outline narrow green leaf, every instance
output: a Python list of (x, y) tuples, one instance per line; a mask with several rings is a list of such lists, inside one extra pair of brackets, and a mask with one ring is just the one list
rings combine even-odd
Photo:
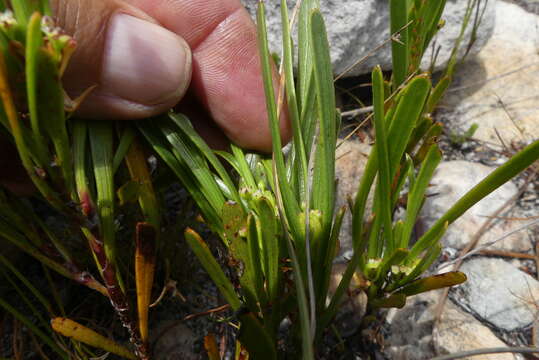
[(34, 13), (30, 19), (28, 26), (26, 41), (25, 61), (26, 65), (26, 80), (28, 99), (28, 106), (30, 114), (30, 120), (33, 136), (37, 137), (37, 141), (43, 141), (39, 123), (38, 100), (38, 77), (40, 56), (43, 56), (40, 52), (41, 48), (43, 45), (43, 38), (41, 30), (41, 15), (38, 13)]
[[(378, 200), (379, 208), (376, 216), (380, 218), (380, 223), (383, 224), (383, 235), (385, 239), (386, 248), (389, 253), (394, 252), (395, 246), (392, 231), (392, 211), (391, 178), (388, 145), (388, 139), (386, 133), (386, 127), (384, 121), (385, 117), (384, 110), (384, 98), (383, 77), (381, 68), (378, 66), (372, 71), (373, 96), (374, 119), (376, 138), (376, 144), (379, 168), (378, 179)], [(377, 232), (376, 228), (373, 232)]]
[(132, 128), (128, 126), (124, 128), (121, 134), (119, 143), (113, 158), (113, 172), (115, 175), (124, 159), (132, 143), (136, 136), (136, 134)]
[(432, 38), (436, 33), (438, 29), (439, 22), (446, 4), (446, 0), (441, 0), (437, 1), (427, 1), (423, 3), (422, 10), (420, 13), (421, 26), (421, 36), (423, 39), (423, 45), (422, 47), (423, 51), (426, 50)]
[(316, 156), (312, 182), (313, 202), (313, 208), (321, 211), (323, 231), (329, 233), (332, 220), (335, 200), (335, 162), (336, 140), (335, 92), (333, 84), (333, 75), (329, 50), (328, 38), (323, 18), (319, 10), (314, 10), (311, 15), (311, 32), (314, 63), (313, 61), (316, 92), (317, 112), (319, 120), (319, 133), (316, 151)]
[(159, 134), (155, 129), (139, 122), (138, 127), (154, 150), (180, 180), (189, 192), (202, 212), (205, 219), (213, 231), (221, 236), (223, 233), (223, 224), (220, 216), (221, 206), (217, 209), (212, 205), (206, 197), (206, 193), (202, 192), (202, 188), (187, 166), (182, 160), (177, 158), (169, 150), (163, 135)]
[(277, 360), (277, 345), (273, 342), (271, 337), (265, 330), (253, 313), (249, 313), (240, 316), (241, 325), (238, 337), (240, 341), (247, 349), (249, 353), (249, 357), (253, 359), (270, 360)]
[(0, 51), (0, 96), (5, 114), (9, 124), (9, 129), (14, 139), (16, 147), (24, 167), (33, 183), (39, 191), (49, 202), (55, 209), (60, 210), (65, 208), (64, 203), (60, 200), (58, 196), (41, 176), (38, 175), (32, 159), (32, 153), (28, 147), (29, 142), (28, 139), (33, 137), (27, 137), (18, 114), (12, 92), (9, 82), (9, 77), (5, 54)]
[(451, 77), (447, 75), (440, 79), (434, 88), (431, 92), (427, 101), (426, 109), (426, 113), (432, 113), (435, 109), (440, 100), (449, 86), (451, 82)]
[(407, 146), (405, 153), (412, 154), (415, 149), (420, 142), (424, 137), (427, 132), (434, 122), (432, 118), (429, 113), (425, 113), (421, 118), (418, 123), (416, 127), (413, 131)]
[[(225, 184), (232, 192), (233, 200), (239, 202), (240, 198), (235, 186), (224, 167), (206, 143), (195, 130), (187, 117), (182, 114), (176, 114), (170, 113), (170, 117), (186, 136), (196, 147), (211, 165)], [(241, 175), (248, 176), (247, 172)]]
[(185, 232), (185, 237), (188, 244), (199, 260), (221, 293), (232, 308), (233, 310), (237, 310), (241, 307), (241, 303), (235, 292), (232, 284), (228, 279), (212, 254), (206, 243), (202, 239), (194, 230), (187, 228)]
[(295, 234), (294, 238), (298, 238), (300, 224), (297, 221), (297, 215), (300, 211), (299, 206), (288, 181), (282, 149), (282, 144), (280, 134), (279, 120), (273, 85), (272, 68), (270, 63), (271, 59), (268, 46), (264, 4), (263, 2), (259, 2), (257, 14), (258, 40), (266, 101), (267, 112), (271, 130), (273, 150), (273, 157), (275, 165), (276, 173), (273, 175), (277, 176), (279, 192), (283, 199), (282, 203), (284, 207), (287, 222), (293, 234)]
[(13, 11), (17, 22), (23, 26), (26, 26), (33, 12), (32, 6), (32, 2), (24, 0), (16, 0), (10, 2)]
[(274, 207), (267, 198), (261, 197), (256, 201), (260, 224), (261, 238), (260, 246), (262, 250), (262, 254), (261, 258), (264, 260), (266, 277), (269, 297), (271, 301), (277, 301), (279, 295), (280, 273), (279, 265), (280, 259), (280, 249), (285, 244), (281, 244), (277, 225), (277, 220)]
[(444, 127), (442, 123), (438, 122), (432, 125), (424, 136), (423, 141), (419, 149), (415, 153), (413, 158), (415, 164), (421, 164), (424, 160), (429, 150), (432, 145), (437, 143), (439, 135), (443, 132)]
[(252, 189), (256, 189), (257, 185), (251, 170), (245, 158), (245, 154), (242, 149), (234, 144), (230, 144), (232, 152), (236, 160), (235, 163), (238, 165), (237, 170), (240, 176), (241, 180), (248, 186)]
[(415, 127), (419, 117), (421, 115), (426, 98), (430, 90), (430, 80), (425, 76), (417, 76), (407, 85), (399, 102), (394, 116), (395, 120), (391, 122), (388, 138), (393, 140), (389, 144), (389, 154), (390, 168), (392, 171), (391, 177), (392, 179), (400, 162), (406, 148), (412, 132)]
[[(394, 207), (399, 200), (402, 189), (408, 178), (410, 181), (415, 181), (414, 164), (412, 158), (405, 152), (405, 160), (403, 166), (399, 169), (400, 173), (398, 174), (398, 178), (394, 186), (393, 193), (392, 203)], [(395, 239), (398, 239), (397, 235), (395, 235)], [(412, 184), (408, 185), (412, 187)]]
[(400, 247), (407, 248), (413, 228), (416, 222), (416, 218), (423, 203), (424, 197), (434, 172), (442, 158), (442, 155), (437, 145), (432, 145), (423, 163), (416, 180), (410, 189), (407, 202), (406, 216), (400, 241)]
[(233, 167), (235, 171), (239, 174), (241, 173), (240, 166), (238, 162), (237, 158), (230, 153), (225, 151), (215, 151), (215, 154), (219, 156), (224, 159), (227, 163)]
[(286, 0), (281, 0), (281, 13), (283, 52), (283, 57), (285, 84), (286, 93), (287, 97), (288, 111), (290, 118), (293, 131), (293, 144), (294, 158), (292, 181), (296, 183), (297, 189), (297, 194), (299, 194), (299, 201), (305, 201), (306, 196), (305, 191), (306, 191), (308, 178), (307, 169), (308, 164), (307, 159), (307, 150), (304, 143), (298, 103), (294, 81), (293, 47), (288, 14), (288, 9)]
[(431, 246), (435, 243), (436, 239), (435, 235), (443, 229), (446, 223), (451, 224), (471, 207), (499, 187), (516, 175), (523, 171), (532, 164), (539, 159), (539, 140), (536, 141), (527, 146), (515, 155), (504, 164), (496, 169), (488, 176), (464, 195), (421, 237), (413, 247), (410, 256), (415, 257), (425, 249)]
[(408, 23), (408, 17), (407, 0), (390, 0), (390, 34), (397, 34), (399, 41), (392, 40), (392, 52), (393, 74), (393, 89), (396, 89), (403, 83), (407, 76), (408, 70), (408, 28), (404, 28)]
[[(26, 68), (27, 92), (31, 121), (31, 125), (35, 140), (41, 147), (43, 134), (47, 134), (54, 146), (55, 152), (54, 163), (61, 170), (63, 179), (58, 180), (54, 171), (49, 173), (53, 180), (66, 188), (69, 194), (73, 194), (75, 190), (72, 175), (73, 171), (72, 167), (71, 148), (67, 131), (64, 107), (64, 92), (61, 80), (59, 54), (51, 47), (44, 47), (41, 28), (41, 17), (40, 13), (35, 13), (28, 24), (26, 55)], [(73, 46), (68, 42), (63, 46)], [(43, 94), (48, 94), (44, 98)]]
[(254, 294), (256, 298), (260, 303), (260, 307), (263, 311), (268, 305), (268, 295), (264, 286), (264, 272), (261, 258), (264, 254), (261, 250), (260, 244), (261, 236), (261, 225), (260, 223), (254, 214), (250, 214), (247, 219), (247, 249), (249, 260), (249, 266), (252, 268), (243, 271), (250, 271), (254, 288)]
[(181, 159), (185, 164), (189, 171), (199, 184), (200, 190), (204, 195), (208, 201), (216, 211), (220, 211), (222, 205), (225, 201), (225, 198), (214, 178), (210, 170), (202, 153), (199, 152), (193, 144), (189, 143), (185, 137), (180, 135), (174, 127), (162, 123), (161, 128), (163, 133), (172, 147), (172, 151), (176, 158)]
[(105, 253), (108, 260), (114, 263), (115, 255), (115, 238), (116, 231), (114, 223), (114, 201), (115, 197), (112, 167), (113, 149), (112, 124), (108, 122), (92, 122), (88, 124), (91, 147), (91, 151), (96, 188), (97, 202), (96, 200), (97, 211), (100, 221), (100, 231), (104, 244)]
[[(298, 75), (299, 103), (301, 108), (302, 119), (306, 118), (304, 109), (311, 109), (309, 105), (313, 99), (311, 95), (312, 93), (313, 73), (312, 40), (310, 32), (311, 26), (310, 28), (311, 14), (313, 9), (319, 8), (319, 0), (302, 0), (299, 11), (298, 30)], [(310, 139), (307, 133), (303, 132), (306, 135), (305, 140)], [(310, 147), (306, 147), (307, 151), (311, 148)]]
[(297, 301), (299, 312), (302, 347), (302, 360), (314, 360), (314, 351), (313, 346), (314, 334), (311, 333), (311, 326), (309, 318), (309, 307), (307, 297), (305, 282), (301, 271), (301, 267), (295, 252), (293, 242), (287, 237), (287, 244), (289, 253), (292, 260), (293, 270), (296, 288)]

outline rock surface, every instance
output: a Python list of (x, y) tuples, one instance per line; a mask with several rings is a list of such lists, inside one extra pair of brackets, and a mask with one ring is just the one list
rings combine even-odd
[(347, 207), (346, 213), (343, 222), (340, 233), (340, 247), (339, 254), (341, 258), (343, 257), (349, 259), (352, 255), (352, 238), (351, 233), (352, 229), (351, 218), (351, 214), (348, 208), (348, 196), (355, 196), (365, 166), (370, 152), (370, 146), (366, 144), (351, 140), (343, 142), (337, 149), (336, 156), (336, 176), (338, 180), (338, 187), (336, 205), (339, 209), (343, 206)]
[[(437, 169), (431, 182), (431, 186), (428, 192), (434, 195), (427, 198), (421, 213), (427, 229), (439, 218), (459, 199), (470, 189), (491, 173), (495, 169), (478, 163), (457, 160), (453, 161), (442, 162)], [(488, 218), (494, 212), (517, 194), (517, 188), (512, 182), (508, 182), (485, 198), (470, 209), (461, 217), (448, 227), (447, 231), (442, 240), (444, 245), (457, 249), (465, 247), (473, 238), (476, 233)], [(517, 232), (493, 245), (491, 248), (516, 251), (527, 251), (532, 248), (526, 232)], [(481, 236), (480, 245), (492, 242), (522, 225), (511, 221), (499, 221)]]
[[(437, 310), (437, 306), (441, 292), (436, 291), (418, 295), (408, 299), (407, 305), (402, 309), (391, 309), (388, 314), (387, 321), (390, 325), (389, 336), (386, 340), (386, 352), (392, 360), (422, 360), (432, 358), (436, 355), (483, 348), (506, 346), (490, 329), (482, 324), (472, 316), (464, 312), (448, 299), (439, 322), (435, 325), (435, 314)], [(514, 360), (513, 354), (496, 354), (477, 357), (477, 359), (488, 360)]]
[[(493, 144), (501, 145), (500, 136), (507, 147), (513, 142), (530, 141), (539, 137), (539, 109), (537, 105), (539, 98), (539, 17), (515, 4), (498, 0), (496, 4), (496, 23), (493, 35), (477, 56), (459, 67), (452, 86), (444, 99), (439, 118), (445, 122), (450, 131), (465, 132), (474, 122), (479, 126), (473, 138)], [(539, 10), (539, 1), (523, 1), (530, 4), (535, 2)]]
[(156, 341), (153, 352), (156, 354), (156, 360), (173, 360), (177, 359), (188, 360), (196, 360), (200, 358), (199, 355), (194, 352), (193, 348), (194, 344), (197, 339), (194, 333), (186, 326), (182, 324), (172, 322), (160, 324), (159, 328), (154, 331), (155, 334), (159, 334), (160, 336)]
[(506, 1), (515, 3), (527, 10), (527, 11), (532, 12), (536, 14), (539, 14), (539, 0), (506, 0)]
[(532, 277), (501, 259), (477, 258), (464, 263), (460, 270), (468, 276), (468, 281), (458, 288), (457, 296), (459, 303), (472, 311), (478, 316), (498, 328), (509, 331), (529, 326), (538, 315), (539, 295), (539, 282)]
[[(388, 1), (372, 0), (323, 0), (320, 6), (327, 24), (331, 47), (331, 55), (335, 73), (339, 74), (380, 45), (389, 38), (389, 20)], [(436, 38), (437, 45), (442, 47), (438, 57), (438, 63), (443, 64), (448, 60), (455, 40), (458, 36), (468, 0), (448, 0), (444, 16), (446, 23)], [(281, 45), (281, 32), (280, 1), (266, 2), (268, 33), (271, 51), (280, 53)], [(380, 64), (384, 70), (391, 69), (390, 45), (386, 45), (371, 57), (348, 73), (348, 76), (370, 73), (375, 65)], [(494, 8), (495, 0), (485, 1), (486, 8), (482, 22), (477, 33), (477, 40), (472, 49), (472, 53), (477, 52), (485, 43), (491, 35), (495, 20)], [(254, 17), (258, 0), (241, 0)], [(424, 58), (424, 66), (429, 66), (430, 56), (427, 51)], [(296, 1), (288, 1), (290, 9)], [(468, 28), (468, 36), (472, 27)]]
[[(449, 300), (445, 307), (440, 320), (434, 329), (433, 334), (433, 344), (438, 354), (449, 354), (469, 350), (497, 347), (506, 347), (507, 345), (501, 340), (487, 327), (479, 322), (471, 315), (461, 310)], [(515, 360), (514, 355), (507, 353), (493, 354), (474, 357), (474, 359), (489, 360)]]

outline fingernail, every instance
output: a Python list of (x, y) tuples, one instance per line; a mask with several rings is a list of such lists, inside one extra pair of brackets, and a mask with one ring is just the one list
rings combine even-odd
[(185, 92), (189, 84), (191, 76), (191, 52), (185, 41), (180, 37), (159, 25), (125, 14), (120, 13), (113, 16), (109, 25), (104, 52), (101, 86), (104, 93), (133, 102), (148, 105), (152, 105), (167, 102), (174, 98), (180, 98)]

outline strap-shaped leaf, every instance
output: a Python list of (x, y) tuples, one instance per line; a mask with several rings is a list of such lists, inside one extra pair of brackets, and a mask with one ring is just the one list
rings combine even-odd
[(280, 271), (279, 267), (280, 257), (284, 244), (281, 239), (274, 207), (266, 197), (259, 197), (256, 201), (261, 236), (259, 245), (262, 250), (261, 259), (263, 259), (269, 297), (271, 301), (277, 301), (279, 296), (280, 276)]
[(422, 165), (416, 180), (410, 190), (408, 196), (406, 215), (401, 238), (400, 239), (400, 247), (407, 248), (413, 228), (416, 222), (416, 218), (423, 203), (424, 197), (434, 172), (442, 158), (442, 155), (437, 145), (432, 145)]
[(197, 180), (189, 170), (186, 164), (180, 159), (179, 159), (171, 152), (164, 136), (155, 129), (143, 123), (139, 123), (138, 126), (142, 133), (154, 150), (180, 180), (192, 196), (212, 230), (221, 236), (223, 233), (223, 226), (220, 214), (221, 208), (215, 209), (206, 197), (207, 194), (204, 192)]
[(33, 134), (38, 144), (44, 142), (43, 135), (47, 134), (55, 148), (54, 162), (61, 169), (62, 180), (58, 179), (53, 167), (49, 174), (56, 183), (65, 187), (68, 193), (74, 192), (72, 161), (70, 144), (66, 126), (66, 121), (64, 107), (64, 93), (61, 81), (59, 57), (61, 56), (50, 43), (46, 48), (43, 39), (41, 28), (41, 15), (37, 12), (31, 17), (28, 27), (26, 42), (26, 65), (27, 95)]
[[(223, 166), (214, 153), (206, 143), (195, 130), (187, 117), (182, 114), (171, 113), (169, 116), (185, 135), (195, 146), (198, 151), (202, 154), (215, 170), (221, 179), (232, 192), (232, 200), (239, 201), (239, 196), (233, 183)], [(249, 176), (246, 172), (243, 176)]]
[(303, 131), (300, 120), (299, 103), (296, 94), (296, 90), (294, 82), (293, 53), (292, 40), (289, 21), (287, 4), (286, 0), (281, 0), (281, 13), (283, 52), (283, 64), (288, 111), (293, 131), (293, 148), (294, 154), (291, 158), (294, 162), (292, 166), (293, 173), (291, 179), (295, 183), (299, 201), (305, 201), (308, 177), (307, 170), (308, 165), (306, 152), (309, 150), (305, 148), (303, 137)]
[(333, 216), (335, 197), (335, 162), (336, 140), (335, 92), (333, 84), (333, 76), (327, 34), (323, 18), (319, 10), (314, 10), (311, 15), (311, 32), (314, 63), (314, 73), (316, 93), (317, 113), (319, 120), (319, 135), (317, 139), (315, 165), (312, 176), (313, 208), (321, 211), (323, 230), (328, 236)]
[(391, 253), (395, 248), (392, 231), (392, 213), (391, 176), (392, 174), (390, 170), (388, 139), (386, 134), (386, 130), (384, 108), (384, 98), (383, 77), (381, 68), (378, 66), (372, 71), (373, 97), (374, 119), (375, 128), (377, 152), (379, 168), (378, 177), (378, 185), (377, 189), (378, 193), (379, 207), (377, 217), (381, 218), (380, 222), (383, 226), (383, 234), (387, 251)]
[(468, 279), (465, 274), (458, 271), (430, 276), (425, 278), (419, 279), (405, 286), (397, 292), (408, 296), (412, 296), (421, 293), (446, 287), (454, 286), (464, 282)]
[(263, 2), (259, 2), (257, 13), (258, 41), (262, 69), (264, 89), (266, 98), (266, 106), (272, 138), (273, 158), (276, 170), (274, 176), (278, 178), (278, 187), (278, 191), (281, 196), (287, 223), (295, 238), (298, 237), (300, 225), (297, 220), (297, 215), (300, 211), (297, 199), (294, 195), (288, 180), (283, 154), (278, 112), (273, 85), (273, 73), (271, 63), (271, 57), (269, 51), (267, 39), (267, 32), (265, 16), (265, 7)]
[(397, 89), (402, 84), (406, 78), (408, 73), (408, 60), (409, 56), (408, 51), (408, 29), (406, 26), (408, 23), (408, 11), (407, 0), (390, 0), (390, 33), (394, 34), (398, 33), (398, 41), (392, 39), (392, 52), (393, 74), (393, 89)]
[(187, 228), (185, 232), (185, 237), (188, 244), (199, 260), (223, 296), (230, 305), (233, 310), (237, 310), (241, 307), (241, 303), (235, 292), (232, 284), (228, 279), (212, 254), (206, 243), (203, 240), (194, 230)]
[(391, 122), (388, 138), (392, 140), (388, 143), (389, 147), (389, 156), (390, 168), (392, 171), (392, 179), (400, 162), (407, 146), (411, 135), (423, 110), (424, 104), (431, 87), (429, 79), (425, 76), (416, 76), (405, 88), (396, 109), (394, 116), (395, 120)]
[(116, 231), (114, 222), (115, 196), (112, 165), (113, 155), (113, 143), (112, 124), (108, 122), (92, 122), (88, 124), (91, 147), (91, 152), (93, 164), (93, 169), (96, 187), (96, 203), (97, 211), (100, 221), (100, 231), (104, 244), (105, 253), (108, 260), (114, 263), (115, 255), (115, 247)]
[(86, 327), (81, 324), (67, 318), (58, 317), (51, 320), (51, 325), (53, 330), (65, 336), (88, 345), (105, 350), (106, 351), (128, 359), (136, 360), (138, 357), (130, 351), (122, 346), (111, 340)]
[(501, 166), (495, 170), (478, 184), (471, 189), (452, 206), (416, 243), (411, 250), (411, 257), (417, 257), (422, 251), (436, 243), (437, 235), (444, 228), (446, 223), (450, 224), (460, 217), (461, 215), (474, 205), (516, 175), (523, 171), (532, 164), (539, 159), (539, 140), (538, 140), (527, 146)]
[(177, 128), (163, 123), (161, 130), (172, 147), (172, 151), (176, 158), (181, 159), (189, 169), (189, 173), (196, 179), (200, 186), (200, 190), (205, 196), (208, 201), (216, 211), (219, 211), (225, 201), (225, 198), (214, 178), (212, 173), (207, 165), (206, 160), (203, 155), (196, 148), (193, 144), (188, 142), (187, 138), (177, 133)]

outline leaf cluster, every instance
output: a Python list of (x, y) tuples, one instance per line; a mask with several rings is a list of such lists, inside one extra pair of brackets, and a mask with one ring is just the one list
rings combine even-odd
[[(373, 112), (369, 115), (376, 139), (349, 207), (336, 208), (335, 156), (341, 119), (336, 106), (333, 74), (325, 25), (317, 0), (302, 0), (290, 15), (286, 0), (280, 1), (283, 33), (279, 85), (273, 83), (276, 67), (268, 48), (264, 3), (260, 1), (257, 15), (259, 51), (273, 151), (270, 155), (250, 152), (232, 144), (229, 151), (214, 151), (199, 136), (186, 116), (171, 112), (151, 122), (142, 121), (133, 125), (82, 121), (71, 116), (86, 94), (72, 101), (64, 93), (60, 80), (76, 44), (49, 21), (47, 1), (0, 3), (1, 14), (0, 19), (0, 133), (14, 144), (24, 167), (36, 189), (33, 201), (46, 203), (65, 220), (69, 236), (62, 237), (39, 217), (31, 202), (0, 188), (0, 238), (13, 244), (48, 268), (106, 296), (130, 338), (130, 350), (59, 314), (51, 312), (53, 330), (71, 339), (129, 358), (150, 358), (148, 320), (155, 272), (163, 242), (177, 240), (166, 238), (157, 178), (148, 165), (148, 154), (156, 156), (159, 165), (181, 182), (195, 202), (207, 227), (220, 238), (227, 254), (227, 267), (235, 273), (231, 278), (205, 240), (193, 229), (187, 228), (183, 236), (231, 308), (239, 325), (238, 359), (245, 349), (254, 359), (275, 359), (287, 356), (279, 348), (279, 331), (284, 319), (292, 320), (289, 332), (296, 358), (315, 359), (316, 345), (336, 315), (354, 276), (367, 297), (369, 315), (381, 307), (402, 307), (411, 295), (464, 282), (464, 274), (456, 272), (427, 277), (428, 270), (441, 253), (440, 239), (449, 225), (476, 203), (538, 159), (539, 141), (531, 144), (472, 189), (415, 242), (412, 235), (431, 180), (442, 157), (436, 141), (443, 128), (431, 115), (451, 80), (461, 35), (444, 76), (434, 85), (430, 73), (420, 70), (423, 53), (440, 27), (445, 1), (390, 0), (393, 72), (388, 79), (377, 66), (372, 73)], [(332, 267), (338, 252), (342, 221), (346, 211), (352, 214), (353, 255), (335, 292), (329, 292)], [(0, 304), (64, 359), (67, 343), (60, 345), (41, 315), (38, 327), (2, 298)], [(16, 278), (48, 310), (48, 301), (5, 259), (0, 257), (12, 280)], [(285, 148), (278, 129), (286, 112), (293, 130), (293, 142)], [(86, 258), (73, 255), (73, 244), (85, 249)], [(211, 358), (217, 356), (212, 338), (206, 340)], [(399, 206), (405, 207), (405, 217), (396, 220), (395, 213)], [(297, 22), (298, 45), (294, 47), (292, 33)], [(128, 290), (136, 289), (136, 310)], [(85, 270), (93, 262), (98, 277)], [(465, 29), (475, 0), (470, 0)], [(128, 221), (120, 221), (126, 213), (132, 215)]]

